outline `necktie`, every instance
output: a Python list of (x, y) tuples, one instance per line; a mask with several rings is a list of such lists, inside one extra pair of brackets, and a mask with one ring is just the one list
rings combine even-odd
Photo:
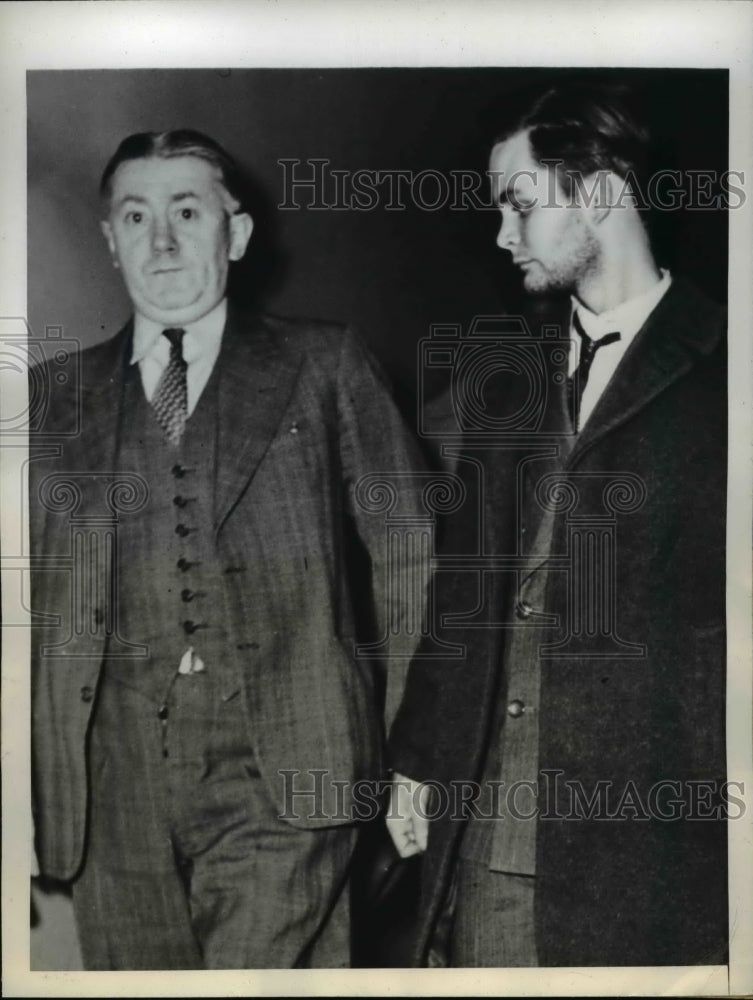
[(597, 349), (620, 340), (621, 336), (619, 332), (611, 332), (596, 340), (590, 338), (583, 327), (576, 311), (573, 315), (573, 325), (581, 340), (580, 361), (572, 376), (567, 378), (567, 396), (569, 409), (573, 427), (576, 432), (579, 428), (579, 412), (583, 395), (588, 379), (590, 368)]
[(182, 341), (186, 330), (178, 328), (170, 328), (163, 331), (163, 335), (170, 341), (170, 355), (168, 364), (164, 370), (157, 385), (152, 401), (152, 405), (157, 419), (171, 444), (178, 446), (184, 430), (188, 414), (187, 399), (187, 366), (182, 353)]

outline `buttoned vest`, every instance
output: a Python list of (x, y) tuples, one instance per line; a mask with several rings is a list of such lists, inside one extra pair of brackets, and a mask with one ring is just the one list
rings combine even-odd
[(216, 552), (214, 497), (217, 417), (217, 366), (188, 422), (178, 449), (166, 441), (142, 389), (138, 367), (130, 366), (125, 388), (124, 411), (118, 455), (118, 468), (141, 476), (147, 488), (148, 502), (139, 512), (121, 516), (113, 575), (119, 637), (148, 646), (149, 656), (133, 659), (105, 657), (106, 674), (141, 690), (149, 698), (160, 702), (187, 649), (192, 646), (224, 696), (240, 689), (229, 652), (229, 629), (227, 617), (227, 565), (223, 565)]

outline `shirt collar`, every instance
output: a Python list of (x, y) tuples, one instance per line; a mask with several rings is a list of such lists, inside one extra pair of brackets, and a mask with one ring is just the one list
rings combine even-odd
[(572, 301), (573, 313), (577, 310), (578, 316), (586, 333), (592, 338), (597, 339), (607, 333), (614, 331), (620, 331), (623, 340), (632, 338), (644, 324), (646, 320), (668, 289), (672, 280), (668, 269), (661, 268), (661, 279), (645, 292), (621, 303), (608, 311), (598, 314), (594, 313), (573, 297)]
[[(195, 322), (182, 325), (186, 332), (183, 342), (183, 355), (187, 364), (191, 364), (202, 357), (216, 352), (224, 330), (227, 312), (227, 300), (224, 299), (208, 313)], [(162, 355), (167, 358), (169, 354), (169, 343), (161, 335), (166, 326), (136, 313), (134, 319), (134, 328), (133, 349), (130, 363), (135, 364), (154, 354)]]

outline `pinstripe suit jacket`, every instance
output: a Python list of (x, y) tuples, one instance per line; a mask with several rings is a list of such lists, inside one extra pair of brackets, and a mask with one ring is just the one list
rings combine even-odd
[[(230, 307), (219, 360), (218, 444), (215, 541), (217, 560), (243, 561), (254, 571), (234, 576), (234, 623), (227, 652), (242, 675), (249, 733), (263, 777), (281, 812), (292, 813), (281, 770), (323, 771), (315, 796), (293, 802), (294, 823), (307, 828), (349, 822), (354, 780), (380, 777), (382, 732), (380, 682), (387, 662), (353, 656), (360, 621), (371, 619), (370, 638), (388, 637), (383, 652), (409, 654), (414, 640), (401, 628), (389, 630), (388, 617), (400, 625), (409, 609), (386, 583), (385, 514), (366, 513), (354, 497), (355, 484), (366, 473), (408, 473), (421, 467), (420, 456), (377, 372), (356, 337), (341, 327), (248, 316)], [(131, 323), (114, 338), (81, 353), (79, 383), (51, 392), (44, 426), (31, 442), (30, 485), (31, 539), (36, 568), (32, 575), (33, 639), (33, 783), (37, 848), (42, 872), (57, 878), (73, 878), (83, 859), (87, 802), (86, 744), (104, 648), (103, 612), (96, 596), (107, 592), (111, 563), (106, 556), (97, 563), (95, 589), (80, 586), (70, 568), (72, 521), (93, 523), (114, 500), (106, 488), (119, 468), (119, 433), (127, 414), (122, 407), (123, 372), (130, 359)], [(402, 514), (421, 516), (419, 495), (409, 487), (398, 496)], [(338, 806), (333, 782), (347, 782)], [(406, 659), (394, 659), (393, 680)], [(119, 500), (128, 505), (128, 487)], [(305, 776), (296, 787), (310, 787)]]

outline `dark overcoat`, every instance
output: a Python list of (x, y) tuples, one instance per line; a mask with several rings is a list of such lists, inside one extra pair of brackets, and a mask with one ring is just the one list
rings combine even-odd
[[(572, 449), (565, 442), (548, 474), (517, 449), (468, 444), (459, 450), (469, 501), (445, 524), (444, 554), (516, 554), (522, 519), (535, 487), (527, 470), (536, 470), (540, 487), (546, 474), (554, 518), (552, 553), (560, 562), (549, 563), (544, 602), (534, 613), (554, 616), (541, 655), (539, 738), (540, 810), (536, 830), (536, 938), (542, 966), (724, 963), (727, 949), (725, 782), (725, 535), (727, 430), (725, 329), (723, 311), (685, 281), (676, 279), (635, 339)], [(503, 644), (508, 624), (522, 625), (513, 613), (519, 579), (515, 571), (470, 571), (438, 571), (434, 591), (436, 636), (465, 650), (461, 657), (432, 655), (414, 660), (391, 738), (392, 765), (401, 774), (442, 784), (479, 780), (490, 743), (493, 712), (505, 695)], [(586, 571), (573, 561), (574, 531), (610, 522), (614, 525), (614, 550), (609, 557), (612, 625), (618, 641), (574, 629), (573, 612)], [(415, 959), (423, 964), (446, 899), (464, 821), (446, 810), (431, 823), (428, 852), (424, 859), (422, 917)], [(522, 411), (512, 379), (488, 405), (488, 419)], [(592, 816), (572, 798), (575, 786), (595, 803)], [(466, 614), (470, 623), (441, 627), (442, 616)], [(549, 440), (544, 426), (533, 442), (539, 448)], [(429, 638), (422, 652), (436, 651), (436, 638)], [(484, 618), (501, 624), (475, 628)]]

